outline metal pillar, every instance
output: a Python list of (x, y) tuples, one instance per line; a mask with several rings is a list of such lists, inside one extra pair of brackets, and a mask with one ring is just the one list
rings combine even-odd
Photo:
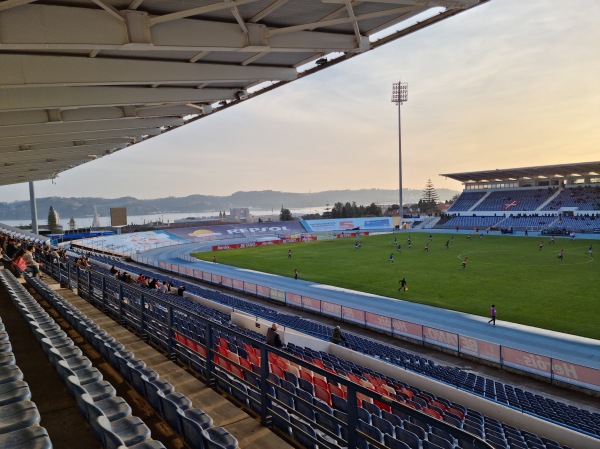
[(31, 215), (31, 219), (32, 227), (31, 232), (35, 234), (39, 233), (38, 227), (37, 216), (37, 209), (36, 202), (34, 185), (33, 181), (30, 181), (29, 184), (30, 201)]
[(407, 83), (398, 82), (393, 84), (392, 101), (398, 105), (398, 124), (399, 168), (399, 209), (400, 227), (402, 227), (403, 216), (402, 179), (402, 150), (401, 127), (401, 105), (407, 101)]

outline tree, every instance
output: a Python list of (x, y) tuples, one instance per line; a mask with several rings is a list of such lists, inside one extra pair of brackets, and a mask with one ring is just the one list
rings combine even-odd
[(55, 211), (52, 206), (50, 206), (48, 214), (48, 227), (50, 231), (51, 234), (54, 234), (58, 232), (59, 228), (58, 224), (57, 215)]
[(437, 205), (439, 198), (436, 191), (431, 179), (429, 178), (423, 191), (422, 197), (418, 204), (421, 212), (432, 212), (437, 210)]
[(381, 208), (378, 206), (373, 202), (365, 209), (365, 212), (367, 216), (381, 216), (382, 214)]
[(292, 215), (289, 209), (287, 209), (282, 206), (279, 217), (280, 219), (280, 221), (292, 221), (293, 219)]

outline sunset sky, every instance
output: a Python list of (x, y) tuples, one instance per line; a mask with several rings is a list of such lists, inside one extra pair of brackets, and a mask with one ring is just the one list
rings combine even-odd
[[(154, 198), (195, 194), (228, 195), (236, 191), (269, 190), (296, 192), (369, 188), (393, 189), (398, 187), (398, 148), (397, 107), (390, 101), (392, 84), (400, 79), (408, 83), (408, 102), (402, 106), (404, 188), (422, 189), (429, 177), (437, 188), (461, 189), (461, 184), (438, 176), (443, 173), (595, 161), (600, 161), (600, 0), (549, 0), (530, 2), (519, 0), (493, 0), (488, 3), (409, 36), (187, 126), (64, 173), (54, 181), (36, 182), (36, 196), (85, 196)], [(0, 187), (0, 202), (28, 199), (28, 184)]]

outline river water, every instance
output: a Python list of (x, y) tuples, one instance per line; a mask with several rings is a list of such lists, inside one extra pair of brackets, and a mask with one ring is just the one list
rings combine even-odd
[[(218, 219), (219, 211), (206, 211), (202, 212), (168, 213), (157, 213), (153, 214), (128, 216), (127, 219), (128, 224), (135, 224), (139, 225), (157, 222), (172, 223), (176, 220), (191, 217), (202, 219)], [(268, 210), (250, 209), (250, 214), (252, 218), (267, 220), (275, 221), (279, 221), (279, 210)], [(292, 215), (297, 217), (311, 213), (323, 213), (327, 207), (313, 207), (309, 208), (304, 208), (290, 209)], [(85, 217), (74, 217), (76, 228), (87, 228), (91, 227), (93, 220), (93, 216)], [(13, 227), (24, 226), (29, 226), (32, 221), (28, 219), (18, 220), (5, 220), (0, 217), (0, 222)], [(101, 227), (106, 227), (110, 226), (110, 217), (104, 216), (100, 216), (100, 223)], [(69, 230), (69, 222), (71, 217), (60, 217), (61, 224), (65, 230)], [(47, 216), (45, 217), (38, 217), (38, 225), (47, 225)]]

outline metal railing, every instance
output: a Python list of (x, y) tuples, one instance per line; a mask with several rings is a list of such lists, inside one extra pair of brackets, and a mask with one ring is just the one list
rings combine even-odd
[[(354, 382), (347, 378), (287, 351), (268, 346), (257, 338), (258, 334), (220, 322), (215, 318), (187, 307), (184, 298), (176, 296), (168, 300), (99, 272), (82, 268), (68, 261), (65, 265), (49, 263), (44, 265), (45, 271), (67, 288), (76, 289), (80, 296), (163, 351), (171, 360), (177, 360), (197, 372), (207, 384), (220, 390), (252, 412), (259, 414), (263, 425), (278, 428), (286, 434), (285, 426), (289, 426), (295, 439), (305, 444), (311, 442), (322, 447), (337, 449), (341, 447), (356, 448), (362, 439), (381, 449), (386, 447), (384, 442), (371, 437), (359, 429), (359, 399), (371, 401), (399, 416), (409, 417), (447, 432), (458, 442), (476, 448), (492, 448), (489, 444), (473, 435), (401, 402), (401, 398), (379, 393)], [(323, 407), (295, 393), (283, 379), (274, 376), (272, 364), (276, 357), (301, 369), (308, 370), (346, 391), (347, 416), (327, 416), (342, 429), (337, 433), (303, 415), (284, 398), (291, 397), (294, 404), (299, 404), (315, 413), (323, 413)], [(220, 338), (229, 341), (233, 337), (238, 347), (254, 347), (260, 360), (259, 365), (249, 365), (221, 349)], [(307, 431), (304, 421), (317, 432)]]

